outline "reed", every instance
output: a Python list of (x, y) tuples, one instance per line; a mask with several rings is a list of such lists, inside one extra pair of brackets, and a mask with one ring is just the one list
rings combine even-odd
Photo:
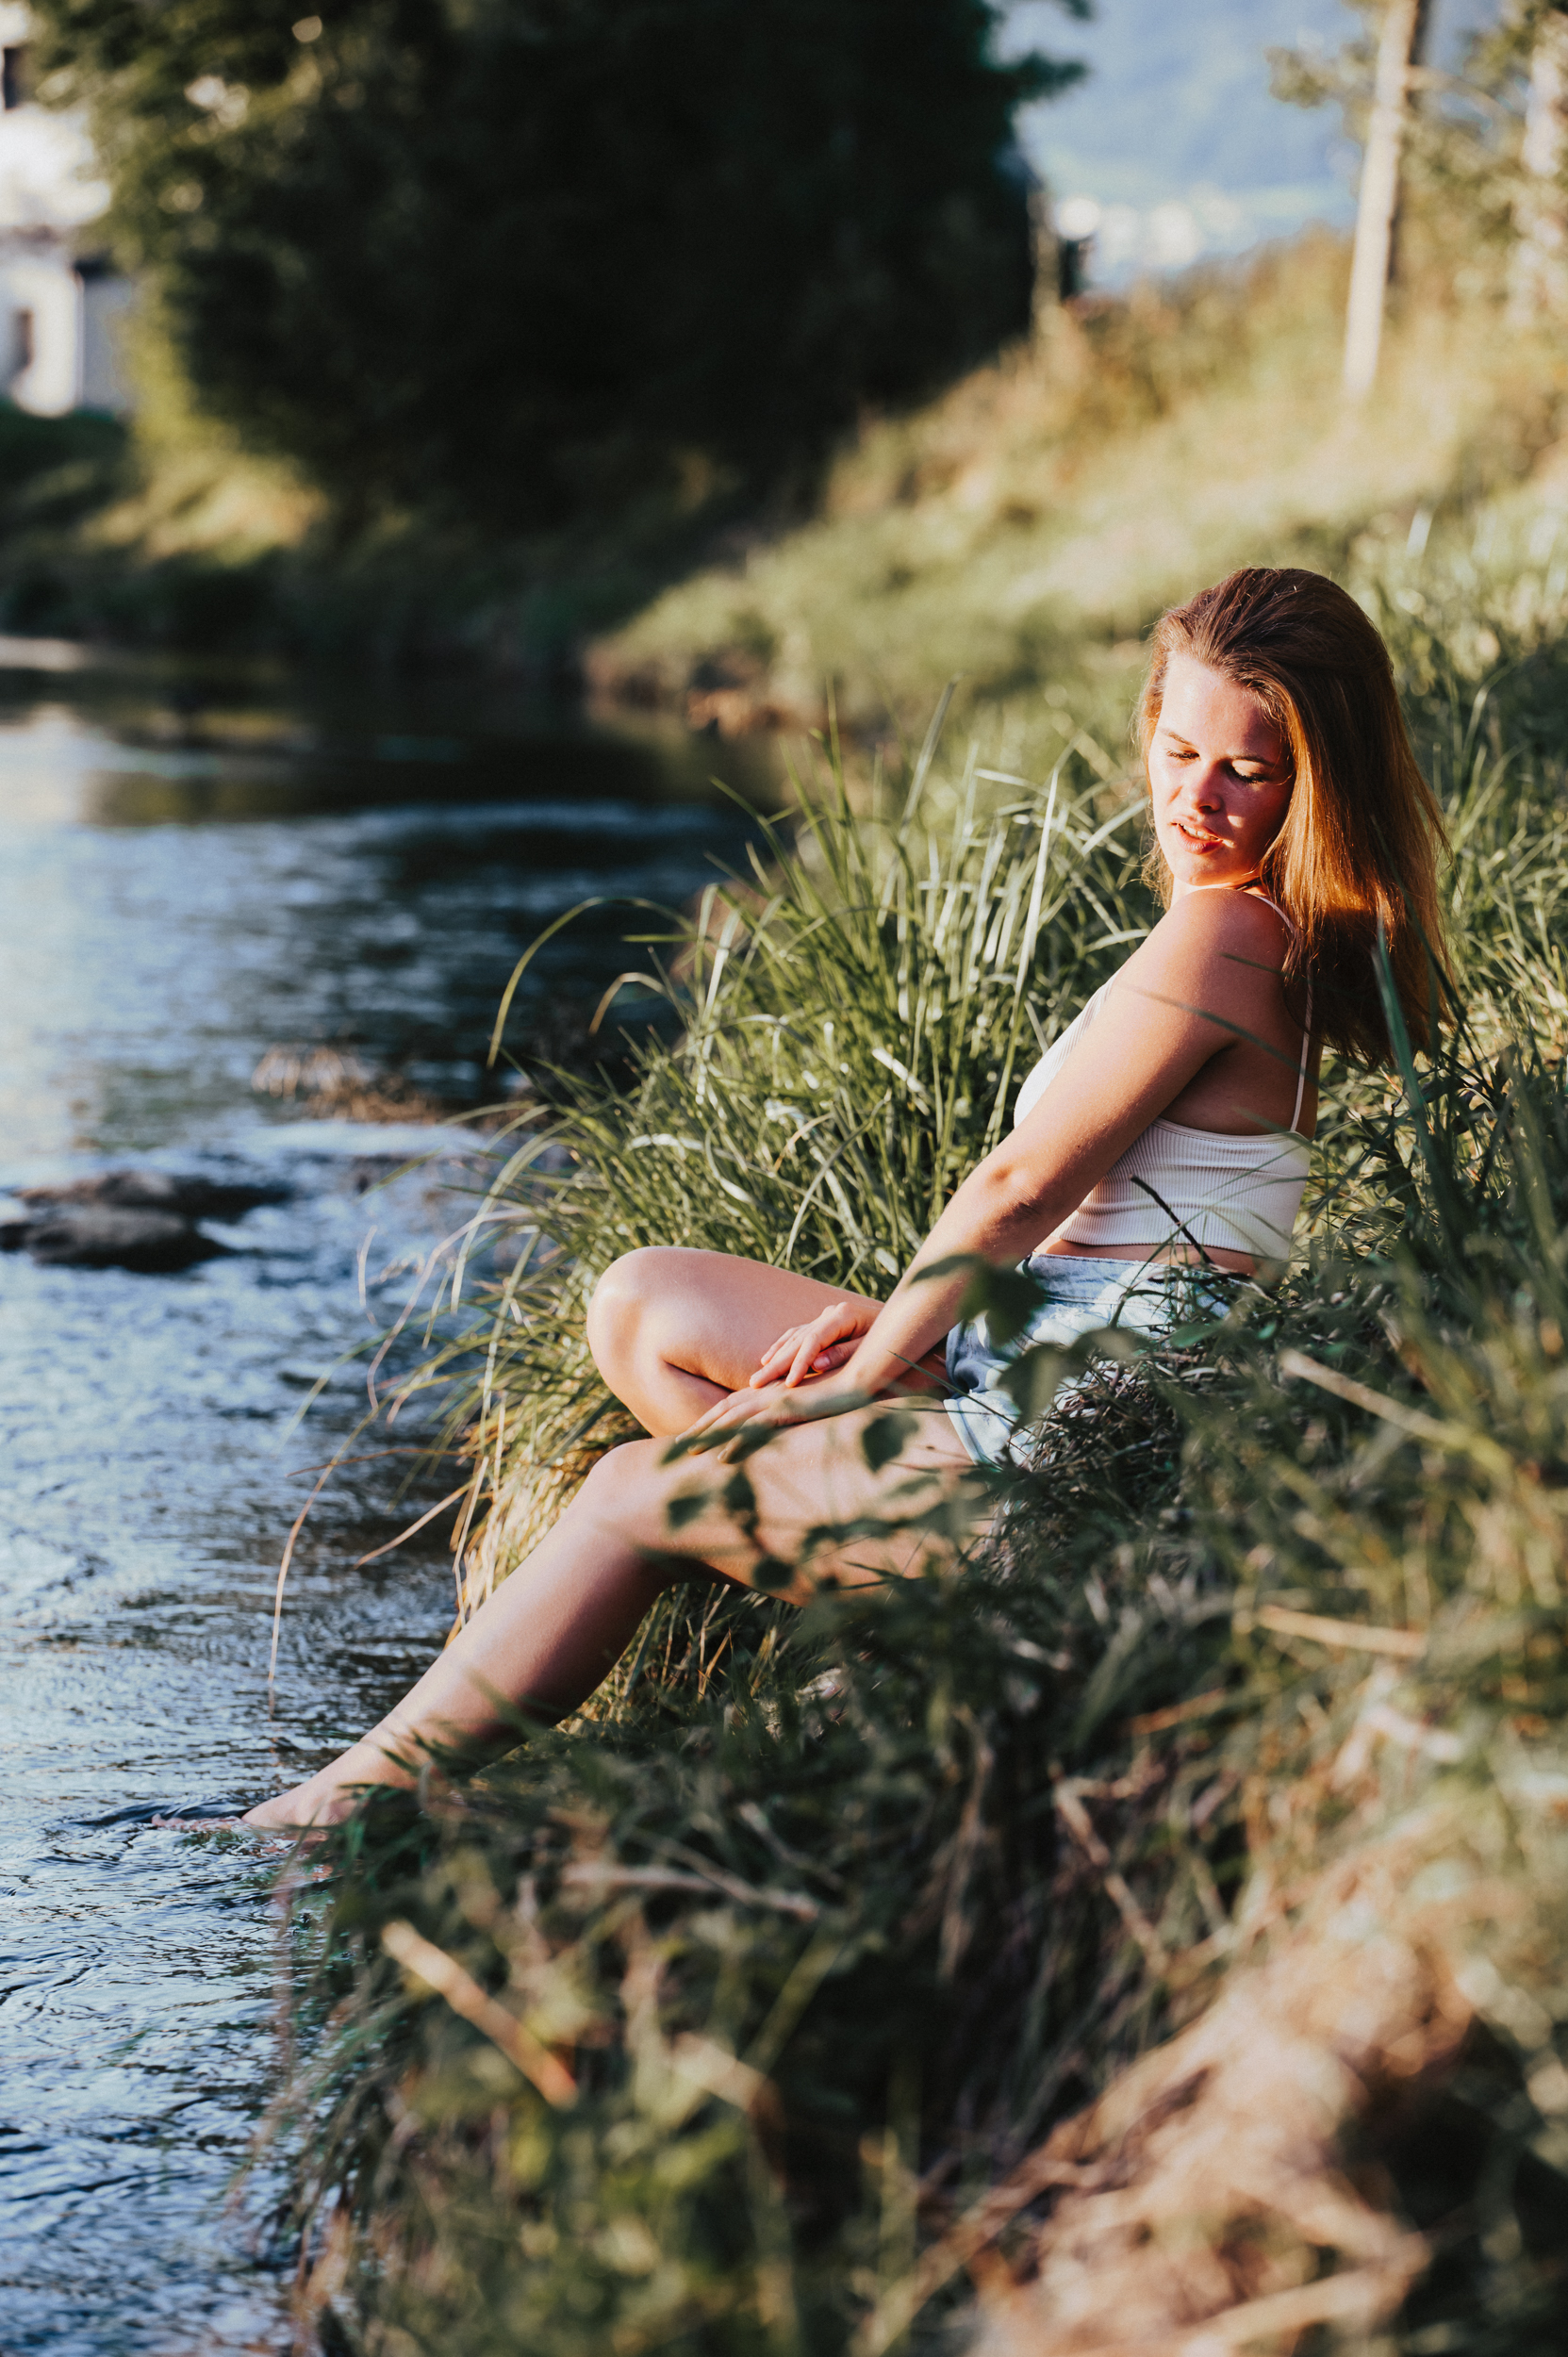
[[(1089, 1386), (1042, 1425), (1038, 1459), (961, 1569), (787, 1610), (764, 1599), (667, 1604), (596, 1710), (471, 1782), (382, 1797), (328, 1842), (296, 1904), (298, 2062), (284, 2102), (300, 2157), (301, 2302), (331, 2349), (701, 2356), (1241, 2347), (1499, 2354), (1559, 2349), (1568, 2318), (1568, 2044), (1558, 1962), (1568, 1920), (1568, 1063), (1564, 775), (1543, 748), (1554, 677), (1517, 650), (1489, 675), (1387, 578), (1414, 719), (1443, 788), (1456, 850), (1448, 884), (1462, 1015), (1436, 1055), (1384, 1078), (1331, 1073), (1305, 1246), (1279, 1293), (1241, 1286), (1226, 1317), (1137, 1358), (1093, 1355)], [(649, 1047), (624, 1099), (575, 1083), (554, 1123), (521, 1138), (443, 1279), (447, 1333), (415, 1383), (480, 1363), (460, 1414), (478, 1437), (470, 1602), (616, 1425), (578, 1339), (584, 1293), (615, 1251), (670, 1239), (754, 1253), (874, 1286), (1003, 1117), (1009, 1083), (1147, 919), (1134, 813), (1114, 762), (1082, 750), (1032, 789), (929, 750), (865, 821), (826, 767), (795, 838), (777, 831), (754, 878), (715, 893), (665, 981), (685, 1022), (676, 1045)]]
[[(420, 1365), (414, 1388), (440, 1384), (481, 1354), (481, 1383), (460, 1393), (452, 1428), (469, 1433), (475, 1461), (461, 1607), (471, 1612), (603, 1447), (633, 1429), (600, 1383), (582, 1335), (586, 1300), (610, 1260), (642, 1244), (688, 1243), (793, 1267), (868, 1293), (890, 1287), (961, 1176), (1000, 1133), (1015, 1083), (1148, 922), (1152, 907), (1141, 876), (1141, 804), (1109, 755), (1086, 735), (1039, 783), (986, 768), (975, 745), (948, 771), (935, 725), (898, 782), (873, 781), (871, 815), (856, 814), (834, 752), (825, 748), (817, 776), (798, 779), (795, 815), (765, 825), (752, 873), (709, 888), (694, 921), (662, 945), (671, 959), (659, 982), (681, 1024), (677, 1044), (645, 1044), (628, 1093), (560, 1076), (561, 1111), (523, 1130), (472, 1221), (439, 1296), (449, 1338)], [(510, 1264), (498, 1280), (482, 1276), (498, 1254)], [(476, 1283), (476, 1321), (459, 1314)]]

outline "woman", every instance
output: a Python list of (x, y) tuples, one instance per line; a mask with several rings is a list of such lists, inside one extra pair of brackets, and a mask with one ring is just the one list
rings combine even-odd
[[(259, 1828), (330, 1821), (352, 1808), (355, 1786), (411, 1783), (428, 1751), (512, 1740), (519, 1716), (558, 1720), (602, 1680), (660, 1589), (693, 1575), (770, 1588), (801, 1602), (826, 1576), (850, 1585), (910, 1571), (932, 1542), (892, 1530), (847, 1541), (842, 1529), (981, 1489), (975, 1464), (1006, 1458), (1016, 1414), (982, 1326), (955, 1326), (965, 1276), (927, 1273), (964, 1256), (1029, 1263), (1047, 1297), (1019, 1347), (1122, 1322), (1153, 1332), (1180, 1318), (1195, 1267), (1266, 1277), (1284, 1261), (1308, 1165), (1321, 1044), (1378, 1063), (1391, 1053), (1375, 963), (1380, 931), (1408, 1032), (1418, 1047), (1430, 1037), (1440, 816), (1411, 752), (1382, 641), (1352, 600), (1307, 571), (1246, 569), (1163, 617), (1138, 715), (1167, 913), (1022, 1085), (1014, 1131), (963, 1181), (885, 1304), (772, 1266), (677, 1248), (634, 1252), (606, 1272), (589, 1308), (588, 1339), (605, 1380), (653, 1437), (611, 1450), (547, 1536), (379, 1727), (304, 1784), (250, 1812)], [(896, 1396), (907, 1415), (893, 1462), (864, 1442)], [(670, 1457), (667, 1439), (683, 1433), (699, 1445)]]

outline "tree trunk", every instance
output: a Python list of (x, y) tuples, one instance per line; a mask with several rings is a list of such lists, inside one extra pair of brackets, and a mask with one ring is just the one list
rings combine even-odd
[(1370, 389), (1376, 373), (1399, 198), (1401, 155), (1408, 114), (1411, 71), (1418, 58), (1426, 20), (1426, 0), (1387, 0), (1378, 54), (1374, 97), (1361, 177), (1344, 359), (1344, 387), (1350, 398), (1360, 399)]
[(1523, 325), (1568, 317), (1568, 193), (1564, 187), (1564, 166), (1568, 159), (1568, 10), (1552, 5), (1541, 16), (1533, 47), (1521, 163), (1522, 178), (1513, 207), (1516, 240), (1510, 265), (1509, 313), (1511, 322)]

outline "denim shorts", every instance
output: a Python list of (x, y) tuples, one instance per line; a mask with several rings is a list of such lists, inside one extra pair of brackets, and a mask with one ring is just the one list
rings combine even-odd
[[(946, 1363), (951, 1392), (943, 1404), (970, 1457), (979, 1464), (1015, 1465), (1029, 1453), (1014, 1446), (1021, 1438), (1019, 1407), (997, 1380), (1010, 1363), (1039, 1343), (1066, 1346), (1084, 1334), (1112, 1327), (1154, 1336), (1200, 1315), (1223, 1316), (1227, 1304), (1213, 1284), (1214, 1272), (1188, 1266), (1039, 1253), (1021, 1265), (1046, 1289), (1046, 1295), (1017, 1338), (1000, 1351), (991, 1342), (984, 1318), (953, 1327), (947, 1338)], [(1080, 1387), (1082, 1377), (1068, 1376), (1056, 1394), (1059, 1400)]]

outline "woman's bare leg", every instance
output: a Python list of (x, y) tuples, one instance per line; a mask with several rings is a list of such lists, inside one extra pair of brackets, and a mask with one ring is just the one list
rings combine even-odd
[(589, 1307), (586, 1327), (590, 1348), (607, 1385), (651, 1434), (673, 1436), (685, 1430), (724, 1394), (745, 1386), (766, 1350), (785, 1328), (807, 1322), (832, 1302), (862, 1297), (778, 1267), (724, 1254), (686, 1247), (648, 1247), (622, 1256), (602, 1277)]
[[(832, 1527), (880, 1515), (895, 1525), (943, 1497), (971, 1490), (982, 1511), (982, 1492), (966, 1452), (940, 1409), (921, 1409), (897, 1460), (872, 1471), (862, 1444), (869, 1424), (897, 1409), (880, 1406), (782, 1431), (737, 1469), (711, 1451), (669, 1462), (659, 1442), (635, 1442), (607, 1454), (545, 1540), (487, 1602), (408, 1694), (371, 1734), (307, 1782), (252, 1811), (248, 1821), (259, 1827), (331, 1821), (348, 1812), (356, 1785), (410, 1783), (428, 1749), (506, 1746), (520, 1716), (557, 1720), (585, 1699), (608, 1673), (659, 1591), (685, 1577), (717, 1577), (750, 1587), (767, 1563), (798, 1566), (784, 1594), (801, 1604), (827, 1578), (853, 1586), (908, 1573), (931, 1553), (926, 1534), (893, 1528), (844, 1542)], [(700, 1497), (702, 1507), (675, 1525), (670, 1506)], [(752, 1501), (729, 1488), (742, 1472)]]
[[(528, 1558), (459, 1632), (412, 1689), (375, 1728), (310, 1780), (251, 1811), (246, 1821), (261, 1827), (329, 1821), (348, 1811), (355, 1785), (413, 1783), (426, 1755), (421, 1737), (458, 1752), (517, 1740), (518, 1722), (530, 1717), (548, 1724), (565, 1715), (606, 1676), (658, 1594), (679, 1575), (632, 1541), (603, 1529), (596, 1494), (606, 1486), (600, 1467), (586, 1484)], [(603, 1466), (657, 1443), (633, 1442), (602, 1460)]]

